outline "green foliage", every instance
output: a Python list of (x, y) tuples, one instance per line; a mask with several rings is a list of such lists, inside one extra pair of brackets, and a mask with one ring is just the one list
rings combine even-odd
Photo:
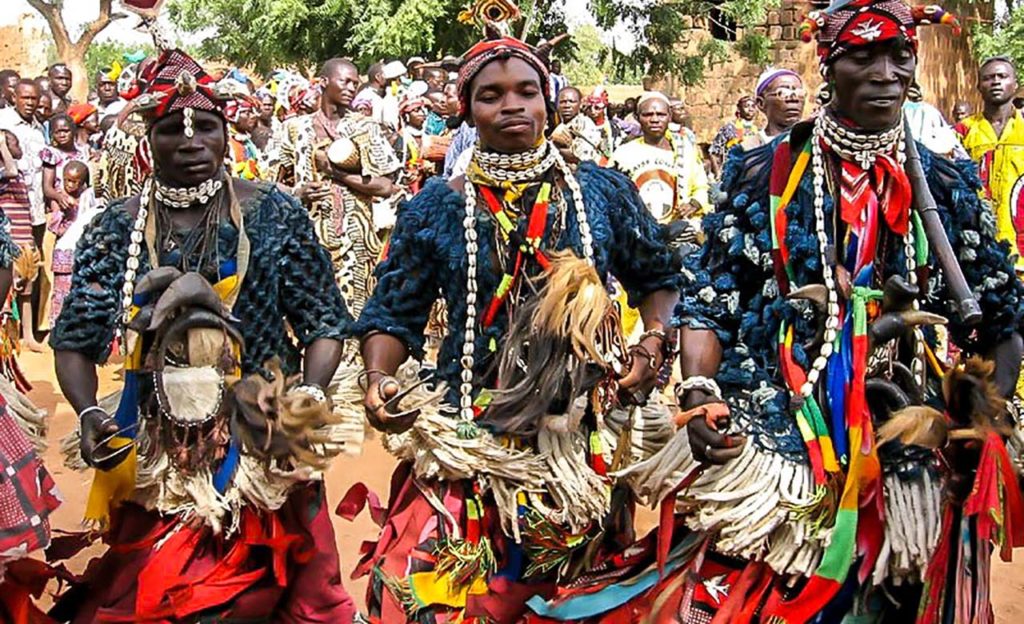
[[(173, 0), (169, 5), (171, 18), (177, 27), (185, 31), (210, 33), (199, 46), (204, 57), (222, 59), (265, 72), (282, 65), (306, 69), (336, 55), (351, 57), (364, 69), (374, 61), (420, 55), (460, 55), (482, 36), (478, 27), (457, 22), (456, 16), (469, 4), (469, 0), (247, 0)], [(539, 1), (523, 7), (529, 18), (531, 41), (555, 35), (565, 30), (563, 9), (553, 3)]]
[(126, 54), (134, 54), (140, 50), (148, 56), (155, 54), (155, 49), (152, 45), (132, 46), (117, 41), (96, 41), (91, 44), (86, 53), (85, 64), (88, 71), (90, 86), (95, 87), (95, 77), (98, 71), (112, 66), (115, 61), (123, 66), (127, 64), (124, 58)]
[(773, 44), (771, 38), (766, 35), (756, 33), (752, 31), (747, 31), (739, 40), (736, 44), (735, 49), (744, 57), (756, 65), (764, 66), (769, 64), (772, 59), (771, 53)]
[(978, 60), (997, 55), (1005, 55), (1010, 57), (1018, 68), (1024, 67), (1024, 6), (1018, 5), (1009, 12), (1005, 18), (994, 23), (978, 23), (972, 29), (973, 47)]
[(598, 30), (593, 25), (582, 25), (572, 33), (576, 49), (571, 60), (563, 63), (563, 72), (572, 85), (596, 85), (604, 83), (606, 78), (610, 77), (614, 71), (612, 59), (608, 49), (602, 41)]
[(621, 21), (628, 25), (639, 42), (637, 50), (628, 57), (622, 57), (621, 62), (644, 69), (650, 75), (676, 74), (687, 84), (698, 84), (703, 78), (704, 72), (715, 63), (723, 60), (729, 45), (734, 45), (738, 52), (753, 62), (762, 64), (768, 60), (771, 41), (763, 35), (745, 34), (735, 45), (716, 39), (714, 46), (701, 45), (696, 54), (688, 54), (679, 47), (682, 31), (692, 27), (694, 19), (703, 19), (718, 11), (722, 22), (733, 21), (738, 29), (763, 23), (769, 10), (779, 6), (781, 0), (589, 0), (600, 27), (609, 28)]

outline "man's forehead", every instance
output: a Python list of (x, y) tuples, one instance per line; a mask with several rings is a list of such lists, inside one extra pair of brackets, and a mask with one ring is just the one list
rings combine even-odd
[(1011, 63), (1001, 60), (988, 62), (980, 71), (980, 75), (985, 76), (1006, 75), (1015, 73), (1015, 68)]

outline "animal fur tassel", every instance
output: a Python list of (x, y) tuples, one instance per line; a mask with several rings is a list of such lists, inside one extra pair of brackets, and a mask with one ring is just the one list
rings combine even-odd
[(622, 351), (621, 323), (611, 298), (594, 268), (571, 252), (561, 252), (550, 256), (550, 267), (539, 279), (543, 281), (539, 296), (524, 303), (515, 312), (512, 326), (499, 354), (498, 387), (493, 393), (494, 398), (480, 420), (494, 431), (530, 437), (537, 432), (542, 418), (548, 414), (552, 398), (570, 399), (585, 394), (611, 368), (616, 346)]
[(933, 449), (941, 448), (945, 444), (949, 431), (949, 427), (944, 414), (933, 408), (921, 405), (914, 405), (894, 413), (891, 418), (879, 427), (877, 434), (879, 447), (897, 439), (904, 445), (913, 445)]

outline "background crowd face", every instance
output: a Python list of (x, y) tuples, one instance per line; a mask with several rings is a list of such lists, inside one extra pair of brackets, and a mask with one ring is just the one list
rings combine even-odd
[(573, 119), (579, 114), (581, 105), (581, 100), (579, 92), (572, 88), (564, 88), (559, 92), (558, 101), (558, 111), (562, 122), (567, 123)]
[(899, 120), (901, 110), (916, 69), (916, 56), (905, 40), (897, 39), (853, 50), (837, 59), (828, 71), (834, 86), (834, 107), (838, 112), (866, 130), (878, 131), (891, 127)]
[(757, 98), (758, 107), (768, 119), (786, 127), (790, 127), (794, 125), (801, 119), (806, 101), (806, 92), (802, 82), (798, 77), (791, 75), (782, 75), (771, 82), (765, 89), (762, 95)]
[(1018, 89), (1018, 83), (1015, 69), (1011, 63), (1000, 60), (988, 62), (979, 71), (978, 89), (983, 99), (987, 104), (998, 105), (1004, 105), (1012, 100)]
[(495, 151), (509, 153), (521, 152), (533, 148), (539, 141), (545, 128), (547, 119), (546, 100), (538, 72), (525, 61), (517, 58), (492, 61), (483, 67), (469, 85), (471, 116), (484, 146)]
[(24, 120), (32, 120), (36, 112), (40, 95), (39, 87), (34, 83), (30, 81), (21, 81), (17, 86), (15, 90), (15, 100), (14, 105), (17, 112)]
[(47, 122), (53, 114), (53, 103), (51, 95), (47, 92), (42, 92), (38, 100), (35, 116), (38, 122), (43, 123)]
[(746, 121), (751, 121), (756, 117), (757, 109), (755, 99), (749, 96), (745, 96), (738, 101), (737, 106), (737, 113), (738, 117)]
[(646, 140), (653, 143), (655, 140), (659, 140), (664, 137), (668, 129), (668, 123), (670, 118), (669, 105), (666, 101), (657, 98), (646, 101), (638, 107), (638, 118), (640, 126)]
[(2, 83), (0, 83), (0, 96), (7, 102), (13, 104), (15, 89), (20, 79), (17, 73), (12, 72), (4, 76)]
[(50, 89), (55, 96), (64, 99), (71, 90), (72, 82), (72, 73), (66, 66), (60, 65), (56, 65), (49, 70), (48, 77), (50, 84)]
[(116, 82), (103, 72), (98, 75), (96, 88), (99, 101), (104, 104), (115, 101), (118, 97), (117, 86)]
[(321, 79), (323, 90), (322, 97), (326, 99), (330, 104), (344, 108), (349, 108), (360, 84), (360, 79), (356, 68), (346, 63), (336, 63), (328, 66), (325, 75)]
[(50, 130), (53, 143), (56, 147), (67, 150), (73, 149), (74, 145), (74, 133), (75, 129), (72, 120), (66, 116), (60, 116), (51, 120), (51, 126)]
[(153, 123), (149, 132), (156, 175), (163, 183), (177, 187), (188, 187), (195, 186), (213, 177), (223, 165), (227, 143), (225, 122), (219, 114), (206, 111), (196, 111), (193, 120), (193, 138), (186, 137), (184, 131), (184, 115), (180, 112), (171, 114)]

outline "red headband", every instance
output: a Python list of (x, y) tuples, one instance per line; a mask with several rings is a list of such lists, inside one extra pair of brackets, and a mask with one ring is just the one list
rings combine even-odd
[(483, 67), (493, 61), (514, 58), (518, 58), (526, 62), (537, 71), (540, 77), (541, 87), (545, 97), (549, 98), (550, 90), (549, 72), (545, 63), (541, 60), (530, 46), (520, 40), (508, 37), (479, 42), (463, 55), (460, 65), (457, 83), (457, 91), (459, 95), (460, 115), (468, 115), (470, 96), (468, 92), (469, 85)]
[(259, 111), (261, 108), (261, 103), (259, 99), (252, 96), (241, 95), (227, 102), (224, 108), (224, 115), (227, 120), (232, 123), (237, 123), (242, 113), (247, 112)]

